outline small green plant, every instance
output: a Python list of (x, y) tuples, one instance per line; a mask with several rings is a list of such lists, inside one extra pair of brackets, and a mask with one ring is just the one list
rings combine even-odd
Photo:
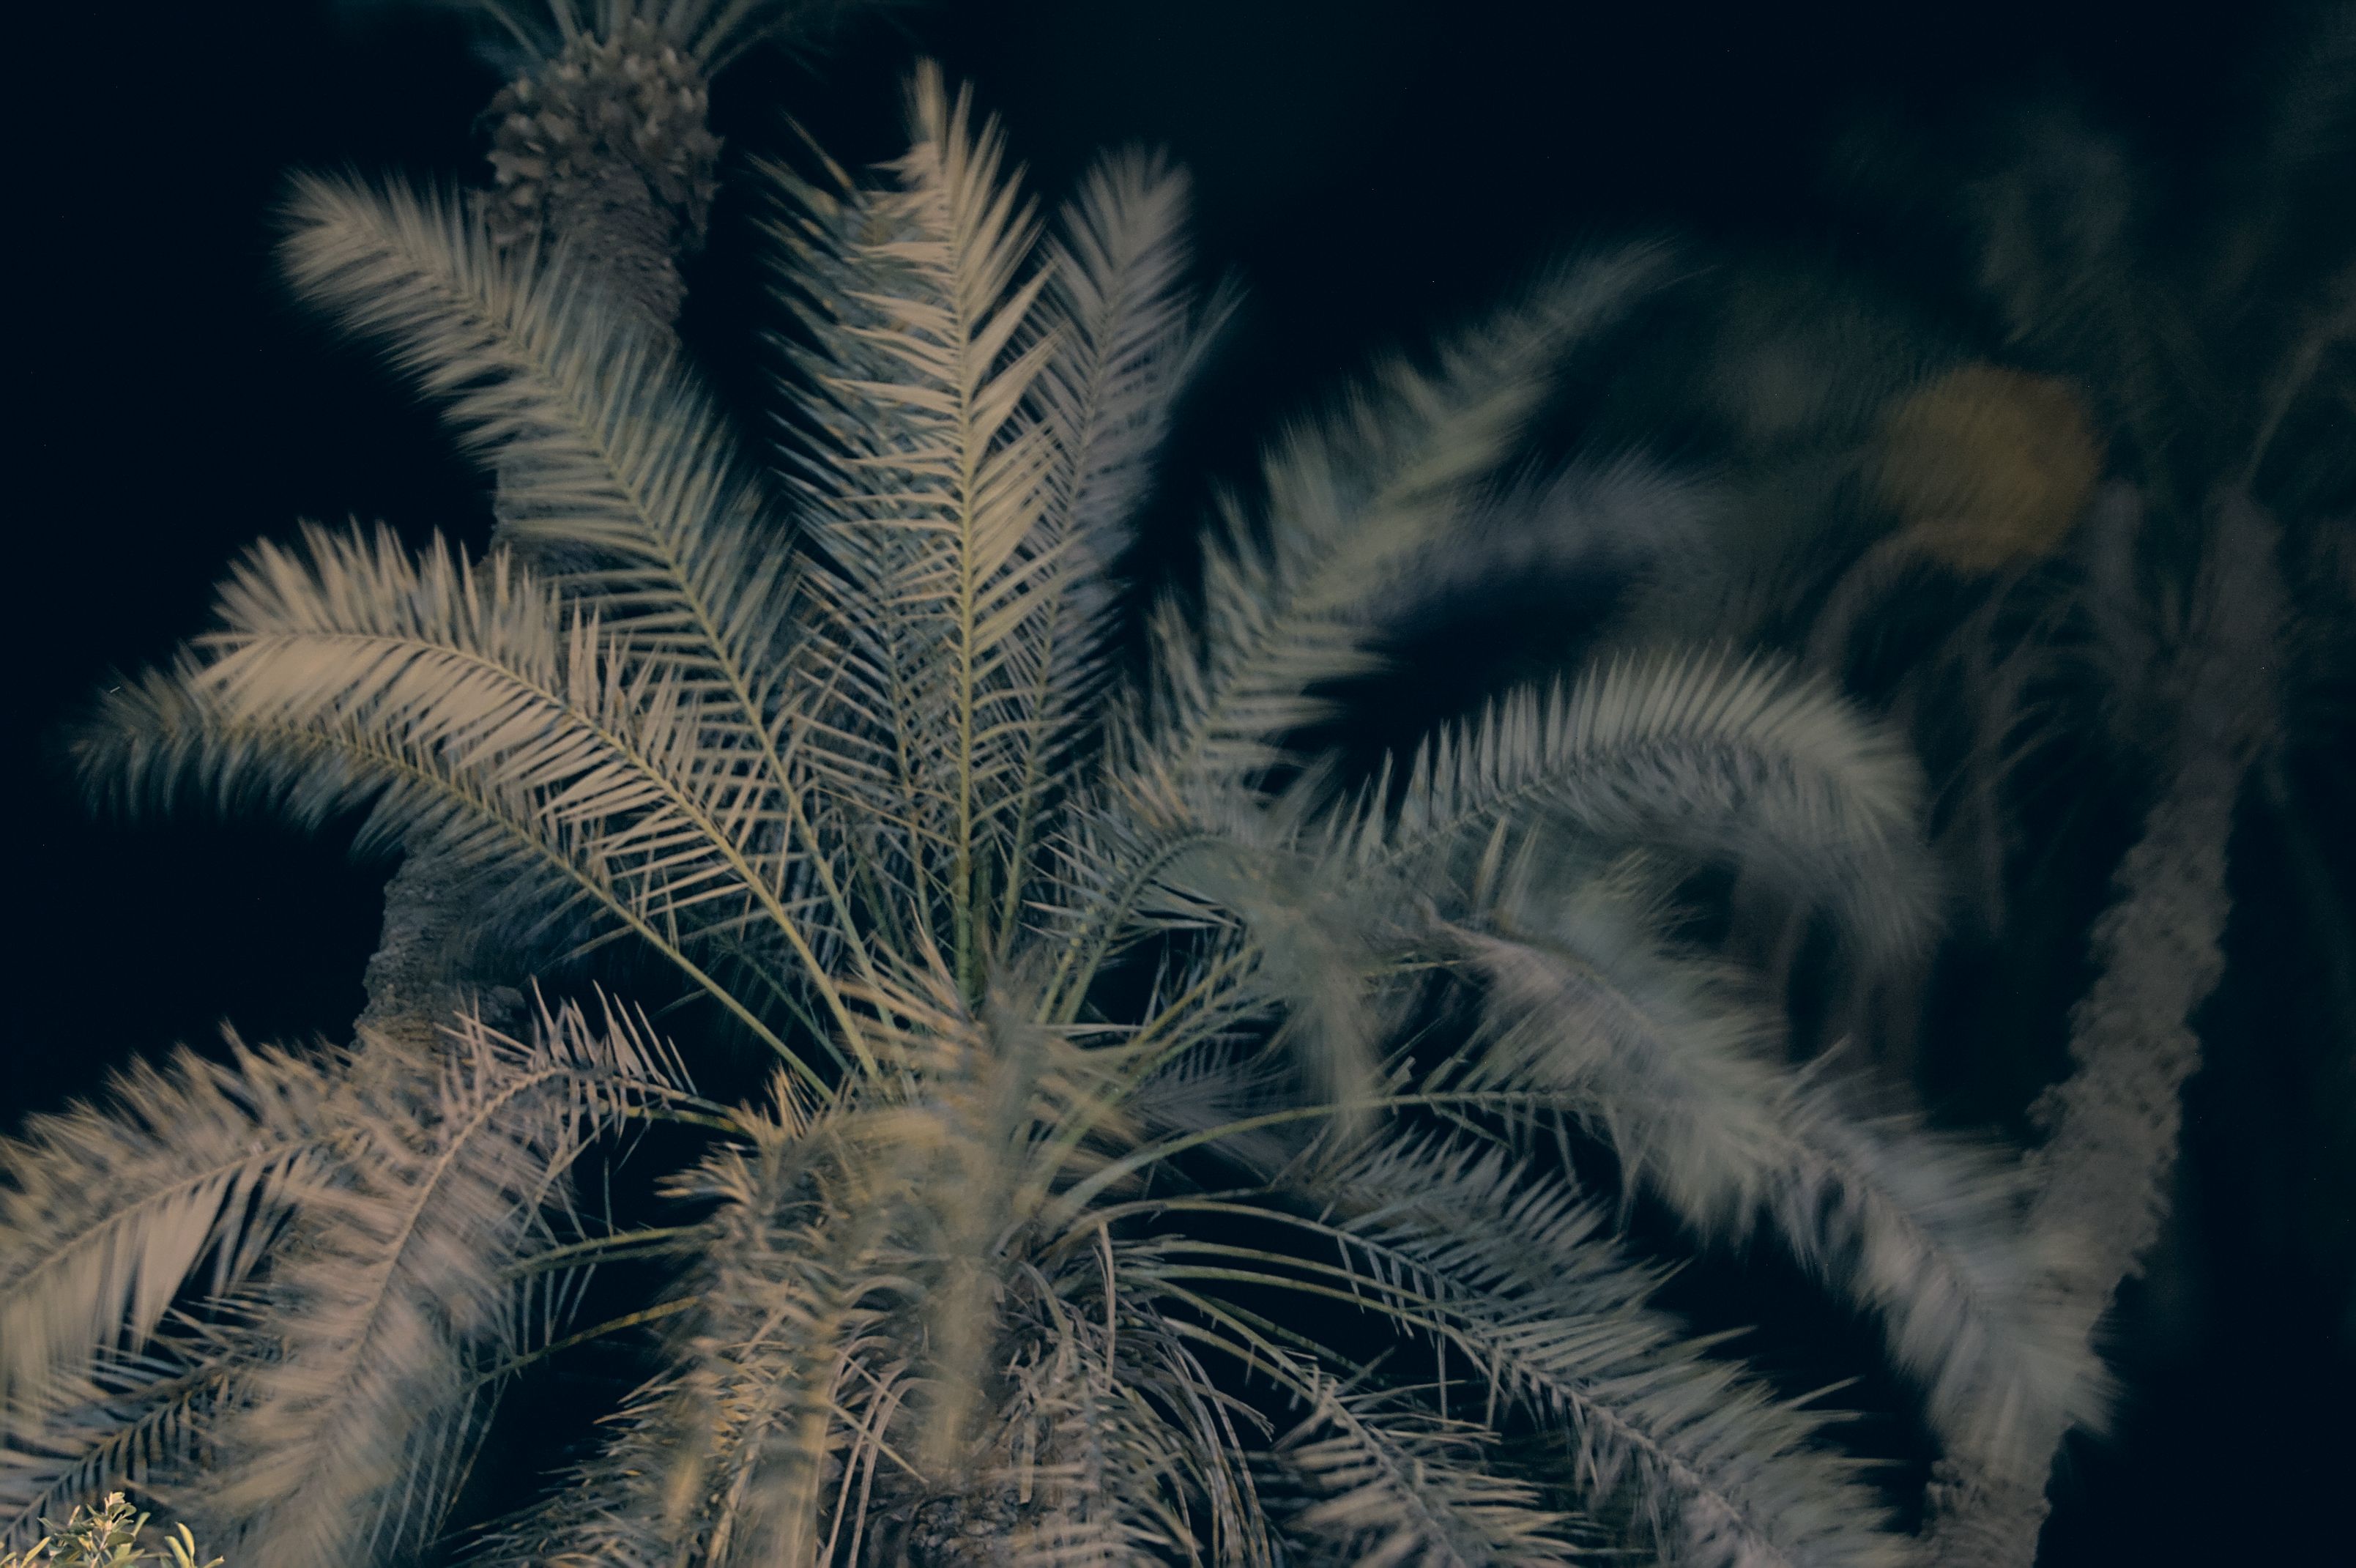
[(45, 1519), (44, 1526), (55, 1533), (42, 1538), (26, 1552), (0, 1556), (0, 1568), (119, 1568), (153, 1560), (168, 1559), (173, 1568), (220, 1568), (223, 1560), (217, 1556), (199, 1564), (193, 1538), (185, 1525), (176, 1525), (164, 1536), (165, 1552), (159, 1552), (139, 1547), (136, 1540), (151, 1516), (134, 1512), (123, 1493), (111, 1493), (96, 1510), (77, 1506), (63, 1527)]

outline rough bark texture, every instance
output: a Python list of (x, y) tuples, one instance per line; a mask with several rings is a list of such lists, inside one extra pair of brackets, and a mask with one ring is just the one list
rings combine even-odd
[[(2116, 896), (2091, 936), (2099, 977), (2072, 1014), (2072, 1073), (2035, 1108), (2050, 1138), (2029, 1162), (2036, 1193), (2029, 1222), (2055, 1262), (2051, 1285), (2088, 1339), (2160, 1231), (2181, 1128), (2181, 1090), (2199, 1064), (2201, 1044), (2190, 1021), (2223, 974), (2222, 938), (2230, 910), (2226, 857), (2239, 794), (2252, 759), (2276, 723), (2273, 651), (2282, 609), (2273, 524), (2244, 504), (2224, 508), (2179, 667), (2180, 720), (2169, 781), (2116, 874)], [(2067, 1429), (2057, 1423), (2023, 1430), (1992, 1411), (1984, 1441), (1939, 1463), (1930, 1490), (1925, 1559), (1940, 1568), (2029, 1568), (2049, 1509), (2046, 1481)]]
[(600, 279), (666, 326), (675, 320), (685, 292), (678, 263), (701, 247), (716, 188), (720, 141), (707, 129), (708, 90), (694, 64), (644, 19), (631, 18), (610, 38), (576, 38), (560, 55), (504, 88), (493, 102), (495, 188), (485, 204), (494, 234), (509, 245), (562, 240), (593, 265)]
[[(2224, 859), (2241, 768), (2214, 752), (2188, 758), (2147, 820), (2143, 835), (2121, 865), (2115, 900), (2094, 932), (2101, 976), (2073, 1015), (2072, 1052), (2075, 1071), (2040, 1106), (2052, 1136), (2032, 1163), (2039, 1191), (2030, 1223), (2040, 1235), (2063, 1240), (2052, 1249), (2068, 1269), (2054, 1283), (2067, 1300), (2077, 1332), (2088, 1337), (2159, 1230), (2181, 1123), (2180, 1090), (2199, 1063), (2199, 1042), (2188, 1021), (2222, 973), (2221, 941), (2229, 909)], [(1942, 1568), (2027, 1568), (2050, 1508), (2045, 1494), (2050, 1464), (2067, 1431), (2050, 1423), (1991, 1441), (2042, 1460), (2014, 1468), (1991, 1456), (1954, 1455), (1938, 1465), (1930, 1495), (1933, 1524), (1929, 1560)]]
[(358, 1028), (414, 1046), (430, 1045), (437, 1029), (448, 1026), (455, 1012), (471, 1005), (492, 1028), (510, 1033), (521, 1020), (523, 993), (510, 986), (490, 983), (462, 962), (455, 952), (466, 906), (465, 889), (452, 881), (447, 865), (427, 854), (407, 856), (388, 883), (380, 946), (367, 964), (363, 979), (366, 1000)]
[[(615, 39), (577, 38), (564, 52), (505, 88), (493, 102), (495, 187), (483, 199), (493, 234), (513, 247), (560, 242), (627, 303), (667, 329), (675, 320), (684, 294), (678, 260), (701, 245), (716, 182), (719, 143), (705, 125), (709, 93), (692, 65), (642, 21), (632, 19)], [(427, 852), (409, 854), (388, 884), (380, 946), (366, 968), (360, 1029), (426, 1045), (462, 1005), (476, 1004), (492, 1027), (507, 1029), (520, 1021), (521, 993), (466, 968), (457, 955), (469, 900), (463, 878)]]

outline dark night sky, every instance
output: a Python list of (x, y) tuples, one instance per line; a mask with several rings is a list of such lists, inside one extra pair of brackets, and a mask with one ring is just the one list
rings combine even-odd
[[(105, 1065), (233, 1023), (251, 1038), (340, 1035), (358, 1008), (383, 870), (266, 823), (181, 820), (138, 829), (92, 821), (40, 753), (107, 669), (151, 660), (202, 625), (210, 584), (239, 545), (305, 519), (385, 518), (407, 534), (480, 529), (481, 483), (367, 352), (330, 342), (281, 296), (270, 267), (271, 207), (290, 168), (354, 166), (474, 178), (480, 155), (469, 124), (498, 83), (448, 15), (395, 5), (268, 0), (198, 5), (39, 5), (14, 19), (18, 358), (14, 470), (34, 479), (13, 506), (19, 601), (11, 623), (31, 697), (10, 775), (24, 845), (0, 1062), (0, 1124), (93, 1086)], [(851, 163), (895, 152), (897, 78), (917, 51), (935, 53), (1009, 119), (1015, 148), (1052, 189), (1108, 143), (1159, 141), (1195, 171), (1205, 260), (1240, 270), (1256, 303), (1194, 436), (1212, 460), (1232, 465), (1251, 432), (1372, 346), (1416, 338), (1568, 243), (1645, 231), (1774, 242), (1841, 256), (1857, 245), (1816, 179), (1827, 134), (1876, 107), (1925, 122), (2040, 88), (2062, 88), (2167, 161), (2197, 155), (2247, 110), (2251, 80), (2291, 6), (2242, 3), (2172, 12), (2127, 4), (1599, 6), (1488, 0), (952, 0), (910, 20), (907, 38), (864, 37), (814, 75), (759, 60), (722, 80), (716, 118), (739, 147), (773, 136), (770, 105), (781, 100)], [(2173, 1498), (2111, 1477), (2114, 1505), (2230, 1510), (2227, 1498)], [(2246, 1434), (2185, 1427), (2184, 1444), (2232, 1445)]]

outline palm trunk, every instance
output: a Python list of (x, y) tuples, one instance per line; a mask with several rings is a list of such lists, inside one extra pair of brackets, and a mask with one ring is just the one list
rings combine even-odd
[(426, 1051), (457, 1012), (471, 1006), (493, 1028), (511, 1033), (523, 1000), (519, 993), (508, 986), (487, 986), (457, 956), (458, 922), (463, 918), (466, 892), (446, 864), (427, 854), (409, 854), (387, 884), (380, 946), (369, 961), (363, 977), (365, 1002), (356, 1027), (365, 1036), (396, 1041), (416, 1051)]
[[(492, 232), (512, 246), (558, 244), (615, 295), (668, 331), (685, 294), (678, 263), (701, 244), (715, 181), (719, 144), (705, 126), (708, 94), (695, 67), (644, 21), (632, 18), (610, 40), (584, 38), (502, 90), (493, 102), (495, 188), (483, 198)], [(456, 1011), (472, 1005), (497, 1029), (512, 1027), (523, 998), (466, 962), (459, 941), (468, 920), (466, 879), (460, 870), (426, 851), (408, 854), (387, 885), (380, 945), (363, 974), (366, 1001), (358, 1027), (375, 1036), (427, 1047)]]
[(717, 180), (719, 142), (707, 127), (708, 87), (696, 62), (643, 17), (625, 17), (610, 38), (578, 37), (560, 53), (504, 88), (493, 101), (495, 186), (485, 209), (494, 234), (511, 245), (552, 241), (568, 247), (602, 285), (668, 328), (675, 320), (685, 293), (678, 263), (701, 245)]
[[(2269, 739), (2275, 708), (2271, 651), (2282, 605), (2272, 522), (2238, 503), (2225, 508), (2181, 666), (2185, 680), (2179, 746), (2167, 786), (2117, 872), (2115, 899), (2092, 933), (2099, 978), (2072, 1014), (2072, 1076), (2048, 1092), (2036, 1110), (2050, 1139), (2030, 1161), (2035, 1194), (2029, 1222), (2053, 1265), (2049, 1280), (2069, 1320), (2088, 1338), (2162, 1228), (2181, 1126), (2181, 1090), (2199, 1064), (2200, 1042), (2190, 1022), (2224, 972), (2222, 942), (2231, 907), (2226, 860), (2236, 805), (2254, 750)], [(2048, 1511), (2047, 1477), (2067, 1429), (2054, 1423), (2023, 1431), (1991, 1410), (1980, 1441), (1947, 1456), (1933, 1473), (1924, 1557), (1940, 1568), (2029, 1568)]]

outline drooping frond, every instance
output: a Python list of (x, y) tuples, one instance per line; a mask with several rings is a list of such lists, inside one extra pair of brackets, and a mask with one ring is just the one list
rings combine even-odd
[(914, 1355), (911, 1259), (895, 1232), (911, 1186), (926, 1174), (921, 1158), (901, 1163), (893, 1139), (866, 1137), (834, 1110), (795, 1135), (777, 1123), (757, 1124), (752, 1151), (719, 1155), (687, 1190), (720, 1197), (723, 1243), (710, 1250), (698, 1288), (707, 1305), (695, 1326), (694, 1350), (672, 1402), (673, 1445), (664, 1484), (669, 1534), (701, 1542), (706, 1562), (820, 1562), (862, 1521), (838, 1509), (844, 1494), (828, 1482), (910, 1462), (890, 1445), (885, 1424), (905, 1401), (907, 1364)]
[(1072, 1260), (1058, 1280), (1030, 1271), (1016, 1308), (1026, 1316), (1007, 1375), (1008, 1393), (994, 1419), (992, 1451), (1007, 1455), (996, 1478), (1032, 1500), (1009, 1543), (1021, 1561), (1078, 1564), (1150, 1562), (1258, 1565), (1272, 1562), (1269, 1534), (1241, 1440), (1250, 1415), (1237, 1411), (1134, 1275), (1126, 1278), (1121, 1253), (1100, 1230), (1096, 1246)]
[[(264, 544), (222, 587), (222, 629), (205, 639), (206, 655), (111, 696), (81, 741), (84, 768), (136, 796), (187, 788), (227, 800), (252, 794), (313, 822), (356, 804), (372, 804), (366, 836), (433, 842), (451, 865), (506, 883), (505, 898), (539, 915), (570, 901), (648, 942), (785, 1056), (798, 1060), (769, 1025), (700, 965), (691, 952), (704, 931), (728, 931), (750, 918), (787, 954), (786, 973), (828, 998), (829, 906), (817, 900), (804, 858), (780, 823), (776, 785), (742, 748), (713, 743), (696, 720), (706, 705), (677, 671), (634, 659), (595, 618), (577, 611), (501, 554), (478, 570), (438, 549), (412, 560), (389, 535), (348, 540), (312, 530), (302, 555)], [(856, 1029), (837, 1004), (832, 1017), (845, 1036)]]
[(1901, 952), (1921, 940), (1929, 911), (1927, 873), (1913, 842), (1922, 788), (1917, 766), (1894, 739), (1865, 723), (1834, 693), (1756, 661), (1687, 654), (1625, 660), (1550, 690), (1524, 689), (1494, 703), (1472, 721), (1446, 726), (1419, 751), (1395, 805), (1377, 790), (1334, 831), (1346, 854), (1365, 872), (1427, 877), (1490, 855), (1525, 833), (1559, 825), (1601, 844), (1649, 843), (1761, 872), (1804, 906), (1829, 908), (1851, 940), (1869, 953)]
[(1371, 1279), (1396, 1281), (1397, 1311), (1467, 1359), (1496, 1391), (1558, 1424), (1564, 1469), (1588, 1497), (1605, 1499), (1626, 1485), (1662, 1551), (1694, 1568), (1893, 1564), (1904, 1559), (1902, 1539), (1885, 1531), (1884, 1510), (1848, 1462), (1817, 1446), (1827, 1420), (1772, 1399), (1732, 1365), (1702, 1359), (1682, 1326), (1644, 1304), (1654, 1279), (1619, 1258), (1600, 1212), (1556, 1183), (1515, 1166), (1500, 1151), (1472, 1145), (1399, 1142), (1369, 1152), (1333, 1176), (1330, 1189), (1349, 1198), (1341, 1224)]
[(1304, 1483), (1314, 1500), (1288, 1521), (1291, 1529), (1320, 1540), (1326, 1551), (1314, 1560), (1369, 1568), (1539, 1568), (1573, 1563), (1584, 1556), (1575, 1518), (1541, 1506), (1537, 1488), (1526, 1480), (1495, 1472), (1487, 1463), (1499, 1436), (1474, 1418), (1440, 1416), (1424, 1406), (1430, 1390), (1359, 1390), (1326, 1385), (1308, 1418), (1278, 1446), (1280, 1462)]
[(140, 1357), (175, 1304), (191, 1292), (221, 1298), (240, 1288), (286, 1219), (291, 1192), (311, 1179), (337, 1130), (329, 1104), (335, 1074), (282, 1053), (235, 1047), (230, 1065), (213, 1064), (184, 1051), (164, 1068), (138, 1061), (110, 1082), (112, 1113), (87, 1106), (30, 1119), (21, 1138), (0, 1148), (0, 1444), (14, 1447), (50, 1423), (59, 1403), (102, 1404), (115, 1391), (110, 1369), (120, 1356)]
[(648, 1541), (695, 1541), (700, 1562), (866, 1560), (926, 1541), (962, 1541), (980, 1529), (1043, 1562), (1269, 1562), (1228, 1402), (1162, 1318), (1148, 1284), (1126, 1273), (1126, 1252), (1087, 1212), (1036, 1233), (1040, 1207), (1129, 1141), (1115, 1084), (1092, 1055), (1020, 1020), (1025, 1010), (996, 998), (979, 1019), (967, 1015), (952, 977), (937, 966), (877, 1001), (876, 1053), (893, 1074), (831, 1100), (807, 1121), (747, 1119), (750, 1148), (720, 1151), (678, 1192), (720, 1202), (677, 1344), (684, 1370), (635, 1402), (608, 1452), (581, 1472), (605, 1504), (585, 1507), (578, 1486), (499, 1531), (490, 1562), (633, 1562)]
[(515, 1284), (506, 1271), (532, 1235), (542, 1207), (562, 1201), (566, 1169), (590, 1140), (673, 1085), (677, 1075), (661, 1047), (619, 1013), (594, 1029), (576, 1008), (542, 1018), (530, 1045), (504, 1038), (466, 1019), (435, 1061), (412, 1061), (395, 1050), (374, 1051), (343, 1107), (353, 1135), (331, 1170), (321, 1170), (296, 1196), (298, 1217), (274, 1263), (265, 1296), (277, 1341), (273, 1354), (241, 1370), (241, 1398), (217, 1432), (224, 1452), (217, 1508), (243, 1524), (242, 1558), (265, 1568), (296, 1568), (382, 1554), (432, 1535), (448, 1501), (446, 1487), (415, 1484), (446, 1472), (446, 1447), (469, 1437), (479, 1355), (499, 1359)]
[[(192, 1502), (204, 1487), (209, 1417), (230, 1393), (234, 1365), (241, 1359), (241, 1328), (193, 1323), (145, 1352), (102, 1357), (69, 1387), (54, 1388), (40, 1426), (0, 1446), (0, 1550), (26, 1547), (43, 1533), (43, 1521), (64, 1517), (80, 1500), (131, 1487), (155, 1498)], [(177, 1511), (195, 1514), (202, 1509), (182, 1505)]]
[(1991, 1152), (1931, 1134), (1901, 1117), (1865, 1118), (1846, 1112), (1833, 1084), (1810, 1084), (1768, 1057), (1775, 1031), (1712, 966), (1667, 953), (1643, 935), (1644, 913), (1577, 889), (1544, 900), (1517, 900), (1522, 929), (1510, 936), (1459, 932), (1460, 950), (1488, 986), (1486, 1004), (1496, 1034), (1469, 1081), (1560, 1089), (1620, 1155), (1630, 1184), (1657, 1193), (1699, 1236), (1745, 1240), (1764, 1224), (1816, 1275), (1880, 1318), (1894, 1360), (1926, 1385), (1930, 1419), (1949, 1441), (1997, 1442), (2036, 1427), (2051, 1412), (2085, 1422), (2099, 1414), (2105, 1380), (2044, 1289), (2044, 1259), (2019, 1226), (2019, 1173)]
[(1537, 399), (1543, 370), (1583, 335), (1610, 321), (1658, 276), (1658, 257), (1638, 249), (1589, 263), (1532, 290), (1528, 298), (1445, 346), (1430, 372), (1396, 363), (1333, 415), (1292, 434), (1263, 466), (1265, 539), (1231, 498), (1205, 556), (1199, 625), (1170, 603), (1156, 617), (1152, 686), (1141, 703), (1145, 728), (1135, 766), (1213, 789), (1252, 778), (1276, 759), (1282, 740), (1329, 714), (1318, 688), (1369, 667), (1367, 601), (1459, 513), (1470, 485), (1492, 468)]
[(952, 1477), (917, 1470), (918, 1462), (956, 1470), (961, 1445), (927, 1440), (930, 1429), (960, 1434), (974, 1421), (980, 1358), (997, 1347), (992, 1224), (1023, 1165), (1013, 1134), (1030, 1103), (1019, 1085), (1038, 1069), (987, 1050), (944, 972), (926, 986), (892, 994), (884, 1010), (900, 1023), (875, 1041), (902, 1087), (873, 1079), (810, 1113), (785, 1095), (776, 1114), (741, 1118), (750, 1146), (718, 1150), (674, 1195), (719, 1204), (691, 1286), (694, 1308), (673, 1340), (679, 1372), (633, 1401), (609, 1446), (571, 1486), (495, 1535), (486, 1563), (665, 1562), (686, 1541), (704, 1563), (853, 1559), (885, 1497), (900, 1505)]
[(1485, 498), (1407, 564), (1367, 607), (1377, 623), (1398, 628), (1433, 611), (1468, 612), (1501, 585), (1558, 585), (1578, 576), (1624, 574), (1643, 579), (1691, 572), (1695, 559), (1710, 550), (1725, 501), (1702, 483), (1630, 455), (1580, 460), (1556, 473), (1519, 480), (1496, 496)]
[(1484, 1036), (1463, 1071), (1470, 1085), (1538, 1087), (1564, 1091), (1616, 1154), (1629, 1192), (1652, 1191), (1704, 1236), (1749, 1233), (1782, 1170), (1793, 1075), (1772, 1059), (1779, 1032), (1729, 967), (1662, 950), (1644, 922), (1654, 910), (1594, 882), (1500, 898), (1489, 929), (1456, 928), (1442, 938), (1483, 988)]

